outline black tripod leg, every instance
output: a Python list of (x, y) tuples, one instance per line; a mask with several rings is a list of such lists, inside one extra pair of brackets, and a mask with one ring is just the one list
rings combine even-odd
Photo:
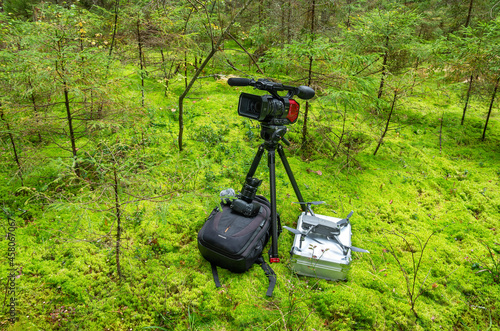
[[(284, 166), (288, 176), (296, 195), (299, 202), (304, 202), (304, 200), (302, 196), (297, 183), (295, 179), (290, 166), (288, 162), (282, 146), (278, 144), (277, 148), (282, 162)], [(306, 205), (301, 203), (301, 207), (304, 212), (308, 211), (307, 210)]]
[(269, 259), (271, 263), (275, 263), (280, 262), (278, 255), (278, 234), (277, 215), (276, 192), (276, 187), (275, 164), (275, 150), (268, 150), (268, 164), (270, 176), (270, 187), (271, 209), (271, 229), (272, 239), (271, 248), (269, 252)]
[(263, 144), (260, 146), (259, 146), (258, 150), (255, 156), (251, 166), (247, 174), (246, 178), (250, 178), (253, 177), (257, 169), (263, 154), (265, 149), (264, 148)]

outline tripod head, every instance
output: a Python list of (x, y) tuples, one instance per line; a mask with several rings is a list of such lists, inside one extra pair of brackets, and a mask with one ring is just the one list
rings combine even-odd
[(287, 126), (283, 126), (261, 124), (261, 132), (260, 134), (261, 138), (265, 140), (265, 144), (273, 148), (282, 140), (287, 146), (290, 146), (290, 143), (284, 136), (288, 130)]

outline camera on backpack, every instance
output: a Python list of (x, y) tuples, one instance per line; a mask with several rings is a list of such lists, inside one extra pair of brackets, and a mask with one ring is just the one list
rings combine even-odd
[(231, 209), (235, 212), (247, 217), (251, 217), (256, 216), (259, 212), (261, 208), (259, 204), (254, 204), (253, 201), (256, 195), (257, 190), (260, 185), (263, 181), (256, 178), (251, 177), (246, 179), (240, 194), (236, 196), (233, 189), (227, 189), (221, 192), (220, 196), (223, 203), (230, 204)]

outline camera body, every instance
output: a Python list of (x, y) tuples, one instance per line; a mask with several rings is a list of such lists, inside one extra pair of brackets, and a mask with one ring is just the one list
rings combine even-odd
[[(256, 81), (252, 79), (240, 78), (229, 78), (227, 83), (231, 86), (251, 86), (257, 89), (269, 92), (271, 94), (262, 96), (245, 93), (241, 93), (239, 101), (238, 110), (238, 115), (263, 122), (268, 125), (282, 126), (295, 123), (299, 114), (300, 105), (292, 98), (296, 96), (301, 99), (305, 100), (310, 99), (315, 96), (315, 92), (312, 88), (305, 86), (294, 87), (288, 86), (265, 79), (259, 79)], [(286, 96), (281, 96), (277, 93), (281, 91), (287, 91)]]
[(235, 212), (240, 214), (244, 216), (251, 217), (255, 216), (259, 213), (261, 206), (258, 204), (254, 204), (253, 202), (258, 188), (263, 181), (256, 178), (251, 177), (247, 178), (239, 195), (236, 195), (233, 189), (227, 189), (221, 192), (220, 196), (223, 203), (230, 204), (231, 209)]
[(271, 125), (286, 125), (296, 123), (299, 113), (300, 106), (294, 99), (286, 98), (277, 98), (271, 95), (265, 95), (261, 96), (245, 93), (241, 93), (240, 96), (238, 108), (238, 114), (241, 116), (267, 123)]
[(260, 205), (252, 203), (249, 203), (241, 199), (237, 199), (232, 202), (231, 206), (230, 206), (233, 211), (247, 217), (252, 217), (257, 215), (260, 210)]

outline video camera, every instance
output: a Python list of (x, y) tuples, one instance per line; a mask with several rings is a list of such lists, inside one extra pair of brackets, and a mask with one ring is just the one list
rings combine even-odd
[[(299, 113), (300, 105), (292, 98), (296, 95), (298, 98), (306, 100), (311, 98), (315, 95), (315, 91), (311, 88), (306, 86), (293, 87), (284, 85), (280, 83), (276, 83), (265, 79), (260, 79), (256, 81), (252, 79), (240, 78), (229, 78), (227, 83), (231, 86), (253, 86), (254, 88), (270, 92), (272, 95), (265, 95), (261, 96), (243, 93), (240, 96), (238, 108), (238, 115), (259, 121), (271, 125), (284, 125), (296, 123)], [(278, 94), (279, 91), (288, 91), (284, 98)]]

